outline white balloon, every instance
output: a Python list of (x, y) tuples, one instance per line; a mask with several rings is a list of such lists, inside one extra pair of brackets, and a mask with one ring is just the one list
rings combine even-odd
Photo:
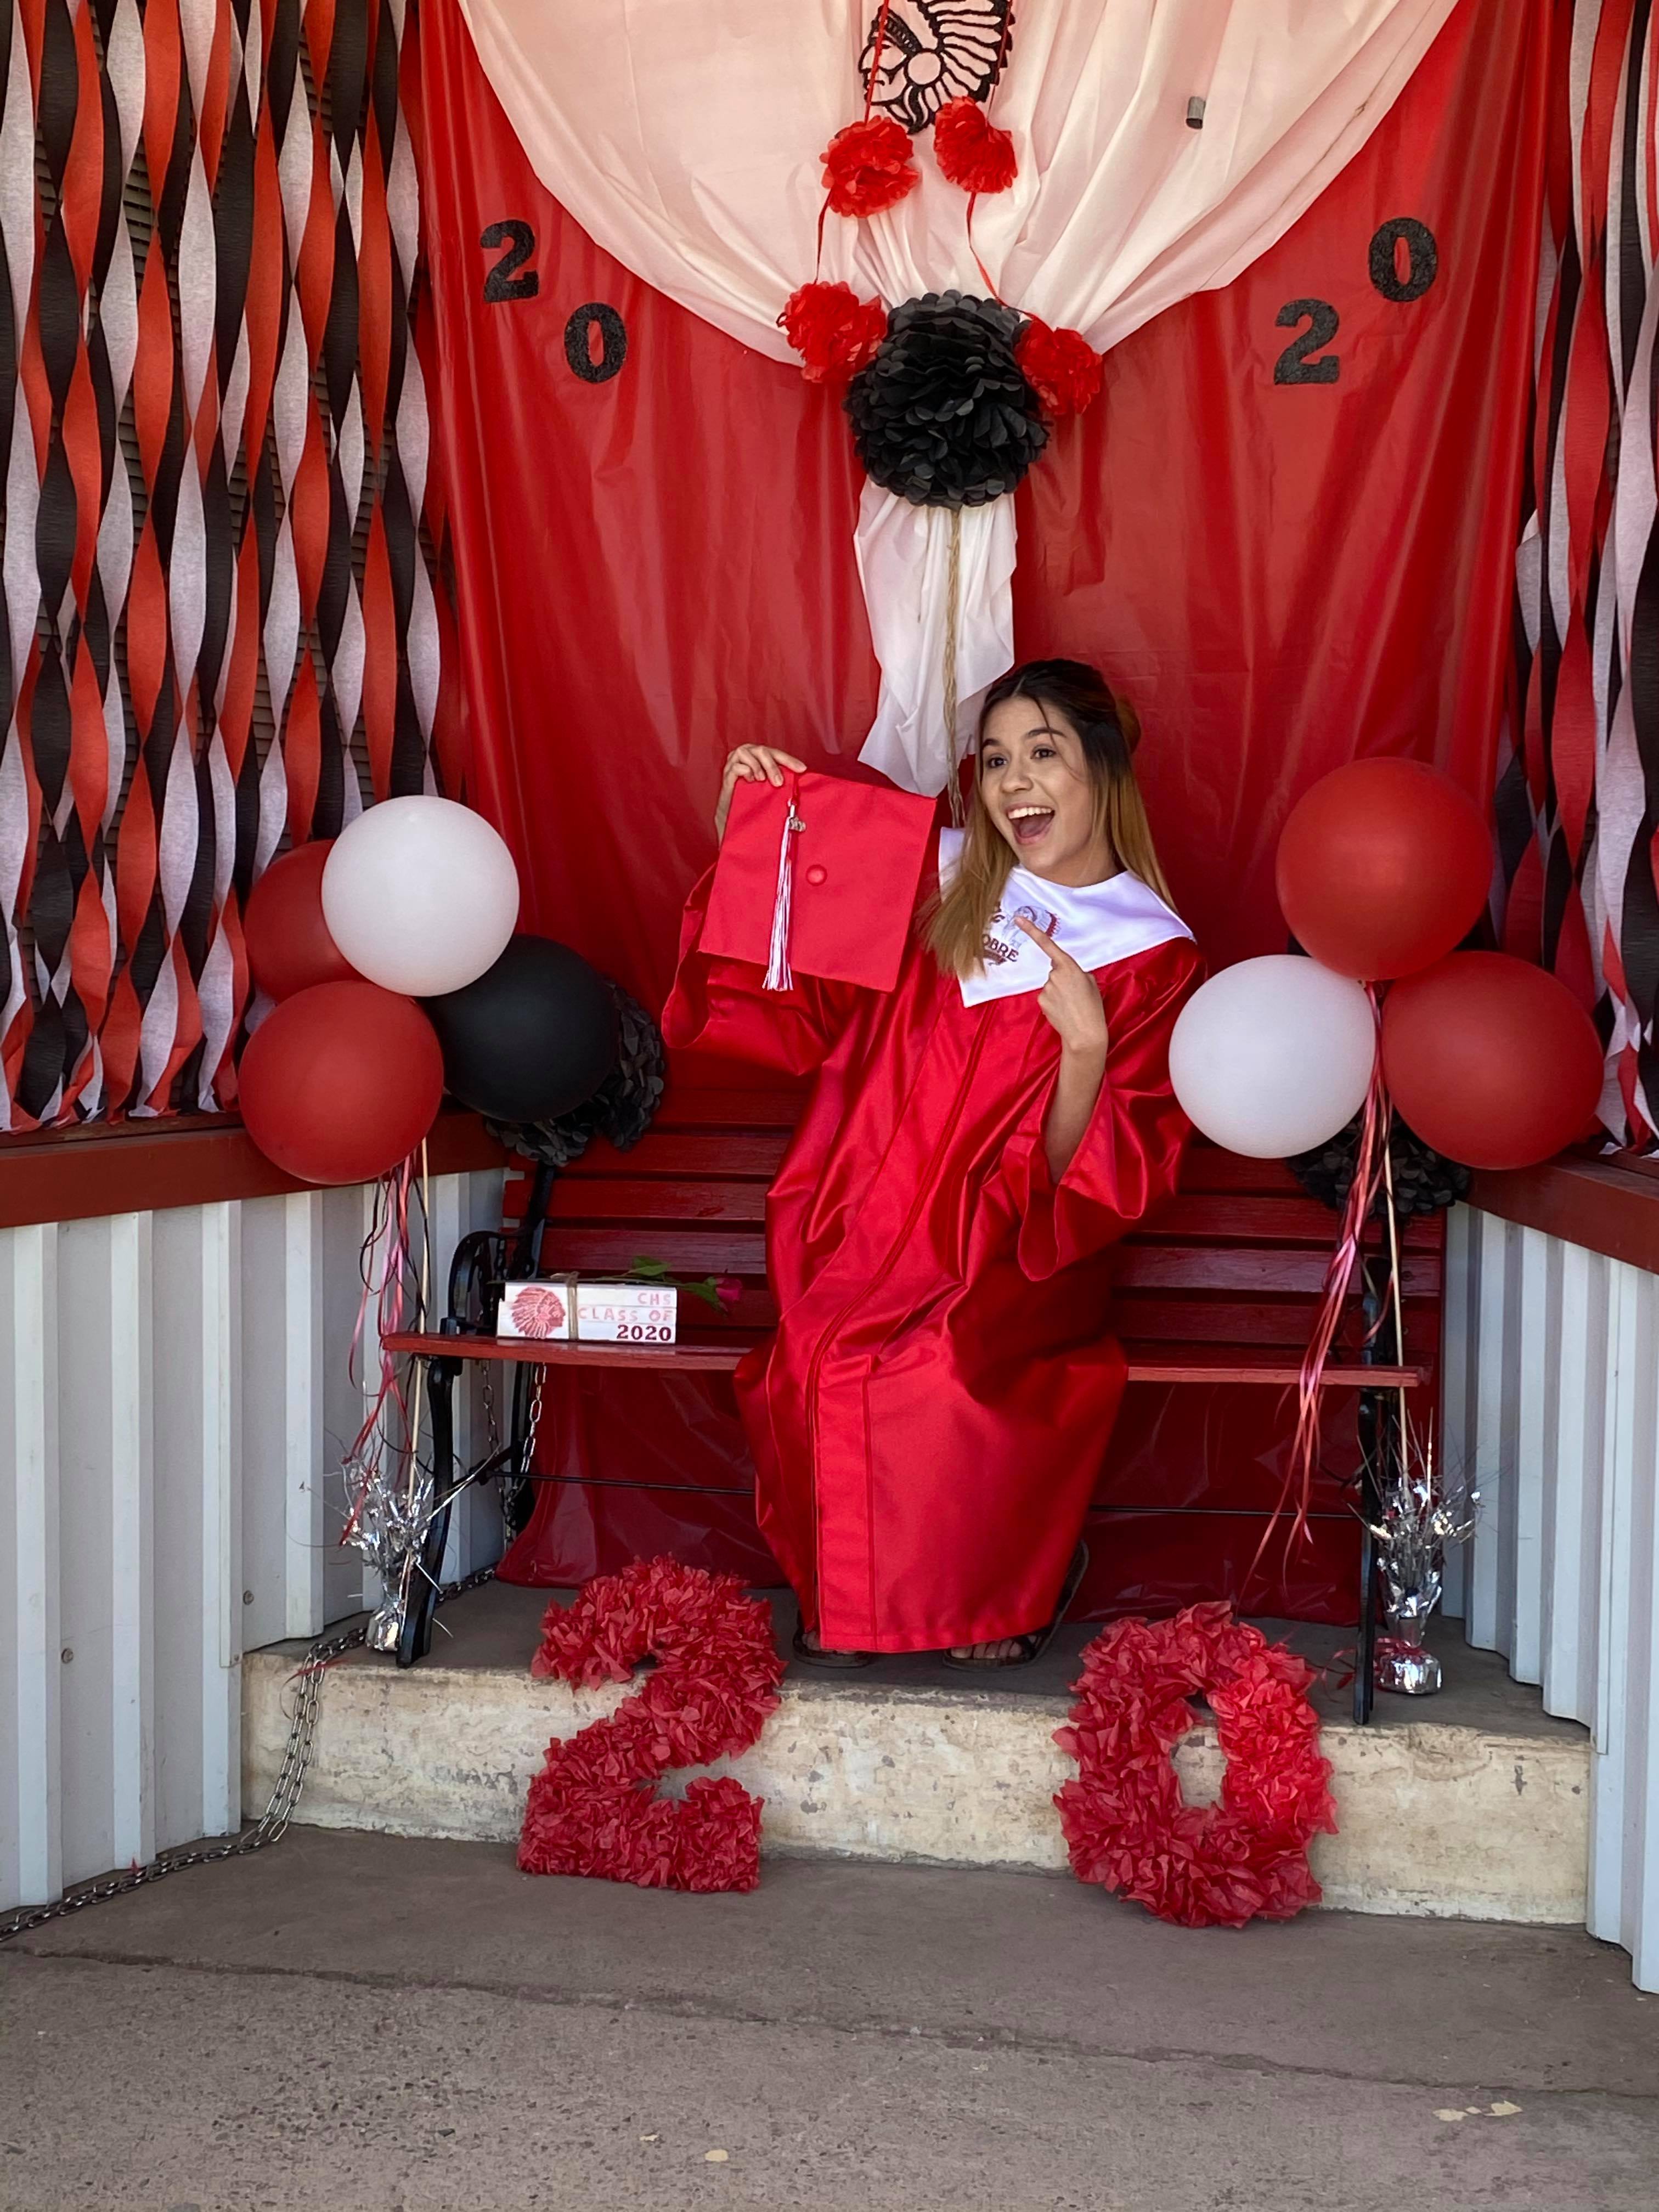
[(1376, 1047), (1376, 1024), (1364, 987), (1307, 957), (1291, 955), (1255, 957), (1224, 970), (1202, 985), (1182, 1012), (1171, 1036), (1169, 1063), (1175, 1095), (1194, 1125), (1217, 1145), (1247, 1157), (1284, 1158), (1324, 1144), (1342, 1128), (1364, 1103), (1370, 1083)]
[(507, 845), (483, 818), (465, 806), (433, 794), (392, 798), (368, 808), (338, 834), (323, 871), (320, 900), (327, 928), (345, 959), (369, 981), (409, 996), (432, 996), (456, 990), (475, 980), (494, 963), (514, 933), (520, 898), (516, 869)]

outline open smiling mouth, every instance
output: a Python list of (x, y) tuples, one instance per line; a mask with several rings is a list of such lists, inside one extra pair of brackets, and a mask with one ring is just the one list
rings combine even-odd
[(1054, 818), (1054, 810), (1037, 806), (1022, 806), (1009, 810), (1006, 817), (1018, 843), (1022, 846), (1031, 845), (1041, 840)]

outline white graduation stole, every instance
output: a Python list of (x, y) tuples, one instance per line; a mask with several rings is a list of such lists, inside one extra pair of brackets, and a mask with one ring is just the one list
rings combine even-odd
[[(1126, 870), (1102, 883), (1078, 887), (1053, 884), (1018, 866), (1012, 871), (984, 940), (982, 966), (960, 979), (963, 1004), (970, 1006), (1042, 989), (1053, 965), (1046, 953), (1017, 925), (1016, 915), (1031, 921), (1090, 973), (1173, 939), (1192, 938), (1188, 928), (1151, 888)], [(947, 888), (960, 863), (966, 832), (947, 828), (939, 832), (939, 866), (941, 885)]]

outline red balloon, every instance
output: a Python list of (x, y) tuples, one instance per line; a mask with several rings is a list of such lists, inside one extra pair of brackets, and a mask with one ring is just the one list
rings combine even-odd
[(321, 877), (333, 840), (320, 840), (300, 846), (270, 863), (251, 890), (244, 918), (244, 935), (251, 971), (257, 985), (276, 1000), (283, 1000), (300, 991), (324, 982), (358, 980), (357, 974), (339, 951), (324, 921), (320, 895)]
[(239, 1072), (240, 1107), (247, 1133), (262, 1152), (291, 1176), (315, 1184), (347, 1184), (371, 1180), (398, 1164), (422, 1141), (438, 1111), (444, 1081), (441, 1050), (431, 1024), (414, 1002), (359, 979), (317, 985), (281, 1002), (254, 1032), (244, 1051)]
[(1343, 974), (1365, 981), (1413, 974), (1449, 953), (1477, 921), (1486, 905), (1492, 869), (1492, 841), (1484, 813), (1449, 777), (1415, 760), (1376, 758), (1358, 761), (1328, 774), (1309, 790), (1291, 811), (1277, 848), (1276, 884), (1282, 912), (1299, 945), (1317, 961)]
[(1588, 1131), (1600, 1098), (1603, 1078), (1603, 1049), (1592, 1021), (1564, 984), (1546, 971), (1504, 953), (1474, 951), (1457, 954), (1391, 987), (1382, 1005), (1382, 1052), (1384, 1077), (1401, 1116), (1426, 1143), (1453, 1159), (1477, 1168), (1513, 1169), (1546, 1160)]

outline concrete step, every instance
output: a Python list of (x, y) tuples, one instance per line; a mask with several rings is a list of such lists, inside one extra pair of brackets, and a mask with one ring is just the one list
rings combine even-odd
[[(1336, 1677), (1340, 1631), (1264, 1622), (1334, 1676), (1319, 1692), (1340, 1832), (1316, 1841), (1311, 1856), (1328, 1906), (1377, 1912), (1583, 1924), (1588, 1858), (1589, 1739), (1583, 1728), (1544, 1715), (1536, 1692), (1510, 1681), (1498, 1658), (1463, 1646), (1452, 1623), (1439, 1632), (1448, 1687), (1432, 1699), (1380, 1698), (1374, 1724), (1354, 1728)], [(978, 1680), (917, 1656), (842, 1675), (792, 1667), (781, 1704), (753, 1750), (709, 1771), (731, 1771), (765, 1800), (762, 1841), (768, 1852), (1062, 1871), (1068, 1862), (1051, 1798), (1073, 1768), (1054, 1743), (1082, 1646), (1097, 1630), (1068, 1628), (1036, 1668)], [(528, 1668), (550, 1593), (489, 1584), (444, 1608), (431, 1658), (401, 1673), (389, 1658), (358, 1652), (330, 1669), (301, 1819), (314, 1826), (501, 1842), (517, 1838), (527, 1787), (551, 1736), (566, 1736), (622, 1701), (623, 1685), (583, 1692), (531, 1678)], [(288, 1738), (295, 1643), (252, 1653), (244, 1660), (244, 1803), (255, 1813), (269, 1797)], [(1223, 1764), (1211, 1727), (1187, 1737), (1176, 1764), (1190, 1801), (1214, 1796)]]

